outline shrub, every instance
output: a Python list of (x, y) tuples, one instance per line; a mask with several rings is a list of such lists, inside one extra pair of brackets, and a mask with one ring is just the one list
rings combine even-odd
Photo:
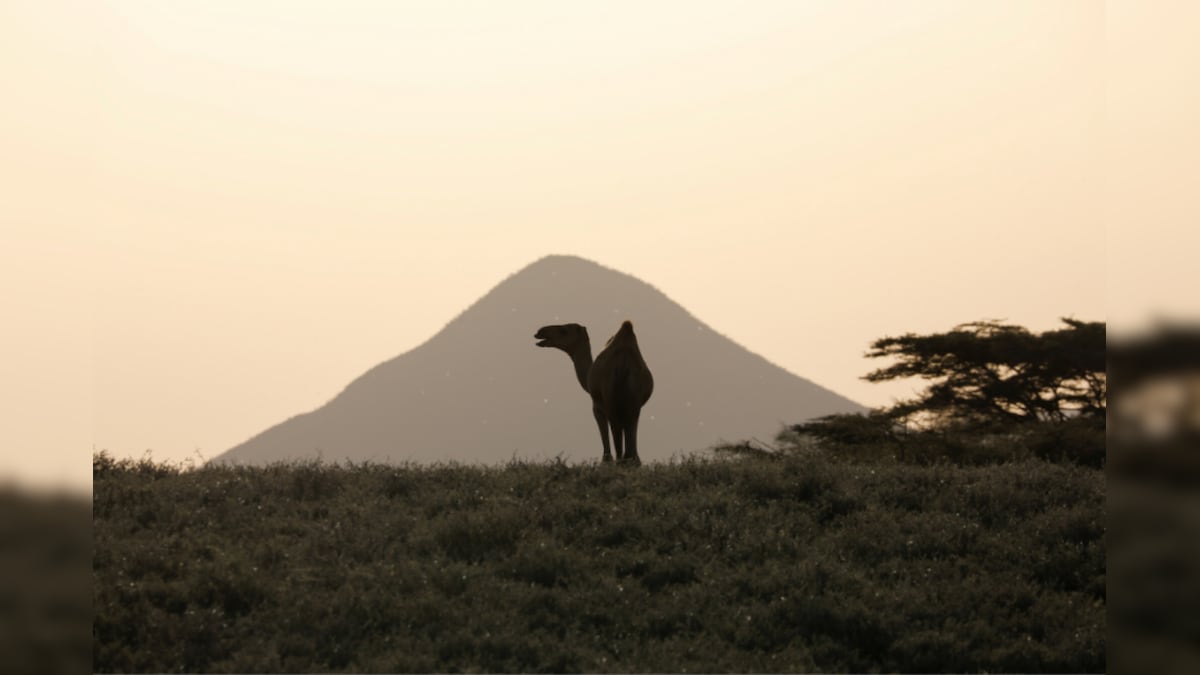
[(292, 465), (155, 469), (142, 463), (94, 457), (92, 658), (96, 671), (670, 671), (990, 671), (1105, 670), (1105, 475), (1097, 470), (1031, 458), (978, 466), (857, 459), (781, 450), (769, 459), (687, 459), (632, 471), (526, 463), (501, 467)]

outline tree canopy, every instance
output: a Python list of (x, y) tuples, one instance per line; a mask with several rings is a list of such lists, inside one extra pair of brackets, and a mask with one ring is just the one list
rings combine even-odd
[(908, 334), (875, 340), (866, 357), (896, 359), (892, 365), (868, 373), (863, 379), (873, 382), (915, 377), (932, 381), (916, 398), (899, 402), (886, 412), (896, 420), (928, 426), (969, 425), (1041, 421), (1060, 421), (1073, 417), (1105, 418), (1107, 392), (1105, 323), (1063, 318), (1064, 327), (1036, 334), (1025, 328), (996, 321), (980, 321), (960, 325), (948, 332), (925, 335)]

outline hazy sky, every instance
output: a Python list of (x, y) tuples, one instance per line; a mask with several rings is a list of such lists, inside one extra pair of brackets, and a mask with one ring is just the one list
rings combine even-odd
[[(1149, 267), (1149, 278), (1174, 289), (1195, 252), (1173, 233), (1105, 232), (1113, 215), (1152, 214), (1144, 226), (1195, 229), (1197, 49), (1186, 38), (1198, 12), (1186, 3), (1151, 12), (1072, 1), (756, 2), (170, 2), (6, 1), (0, 4), (0, 147), (5, 249), (2, 255), (4, 474), (31, 482), (90, 485), (85, 458), (94, 447), (120, 456), (211, 457), (284, 418), (321, 405), (365, 369), (422, 343), (505, 276), (548, 253), (578, 254), (650, 282), (717, 330), (785, 368), (869, 405), (885, 404), (913, 386), (868, 384), (857, 379), (876, 365), (861, 358), (871, 339), (890, 334), (944, 330), (960, 322), (995, 317), (1046, 330), (1061, 316), (1106, 317), (1106, 266), (1135, 248), (1169, 262)], [(1107, 283), (1135, 319), (1132, 273)], [(1113, 55), (1114, 46), (1168, 65), (1152, 70)], [(1190, 312), (1191, 292), (1178, 291), (1162, 307)], [(1126, 196), (1132, 189), (1150, 189), (1152, 204)], [(1143, 137), (1167, 154), (1149, 157)]]

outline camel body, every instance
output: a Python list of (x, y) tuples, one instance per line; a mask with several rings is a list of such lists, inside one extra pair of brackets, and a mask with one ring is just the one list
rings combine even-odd
[(641, 354), (631, 322), (625, 321), (593, 361), (587, 329), (577, 324), (542, 327), (535, 335), (538, 347), (554, 347), (564, 351), (571, 357), (580, 386), (590, 395), (593, 405), (593, 414), (601, 434), (604, 462), (613, 461), (612, 449), (615, 445), (617, 460), (632, 464), (640, 464), (637, 442), (637, 431), (641, 410), (653, 393), (653, 377)]

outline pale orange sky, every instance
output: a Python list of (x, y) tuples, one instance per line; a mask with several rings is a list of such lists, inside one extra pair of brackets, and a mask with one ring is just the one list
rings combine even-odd
[[(7, 92), (0, 110), (4, 232), (4, 353), (5, 475), (33, 483), (87, 486), (86, 455), (95, 447), (120, 456), (211, 457), (282, 419), (321, 405), (363, 370), (420, 344), (507, 275), (547, 253), (574, 253), (649, 281), (711, 326), (777, 364), (871, 406), (911, 392), (910, 384), (871, 385), (857, 378), (877, 365), (861, 358), (871, 339), (890, 334), (936, 331), (979, 318), (999, 318), (1046, 330), (1062, 316), (1140, 320), (1149, 307), (1138, 301), (1135, 282), (1157, 281), (1163, 312), (1191, 312), (1182, 282), (1195, 242), (1197, 50), (1188, 30), (1199, 13), (1187, 4), (1144, 10), (1093, 2), (477, 2), (34, 2), (0, 4), (0, 78)], [(1106, 309), (1105, 268), (1130, 250), (1170, 261), (1135, 274), (1109, 274), (1109, 292), (1124, 304)], [(1110, 226), (1146, 214), (1156, 236)], [(1151, 204), (1127, 195), (1142, 188), (1157, 196)]]

